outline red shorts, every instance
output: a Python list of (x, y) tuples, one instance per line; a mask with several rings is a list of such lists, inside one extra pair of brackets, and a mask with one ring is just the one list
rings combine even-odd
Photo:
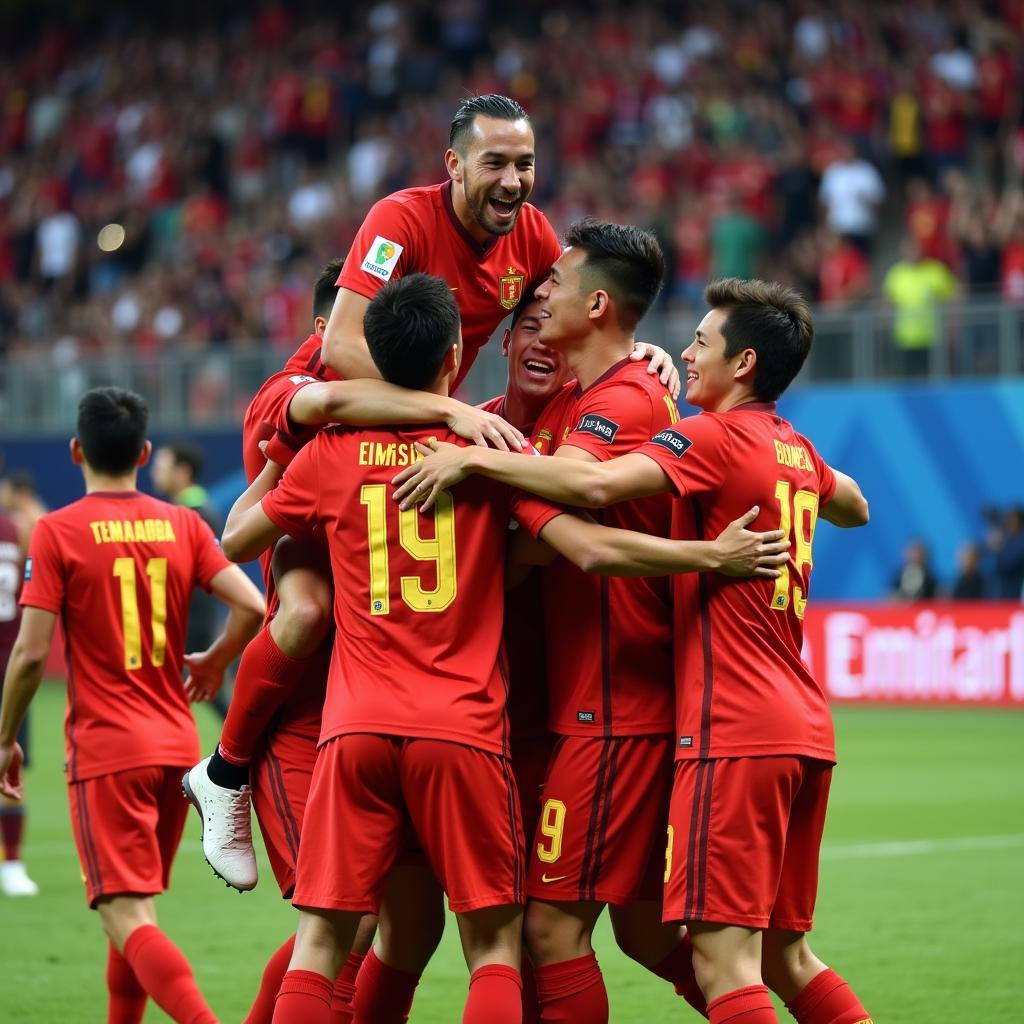
[(671, 802), (665, 876), (664, 921), (709, 921), (760, 929), (769, 927), (800, 932), (811, 931), (817, 887), (819, 856), (832, 768), (830, 763), (799, 756), (686, 760), (677, 763)]
[(526, 894), (531, 898), (562, 902), (591, 901), (620, 905), (642, 900), (660, 901), (663, 872), (664, 839), (672, 781), (673, 738), (669, 736), (614, 737), (610, 738), (560, 736), (551, 759), (544, 787), (541, 817), (531, 851)]
[[(517, 738), (514, 734), (511, 739), (511, 764), (518, 791), (525, 835), (532, 838), (536, 832), (543, 802), (542, 794), (549, 763), (556, 739), (551, 733), (539, 737)], [(529, 860), (530, 849), (526, 849)]]
[(369, 734), (350, 734), (334, 738), (321, 747), (314, 772), (306, 818), (316, 826), (306, 829), (300, 849), (293, 903), (298, 907), (377, 913), (387, 876), (397, 857), (418, 840), (455, 913), (523, 902), (524, 844), (517, 793), (508, 761), (496, 755), (451, 742)]
[(69, 804), (73, 832), (80, 859), (88, 904), (93, 909), (101, 897), (115, 895), (154, 895), (167, 890), (173, 859), (181, 839), (190, 804), (182, 797), (181, 780), (189, 765), (172, 767), (148, 766), (110, 774), (69, 784)]

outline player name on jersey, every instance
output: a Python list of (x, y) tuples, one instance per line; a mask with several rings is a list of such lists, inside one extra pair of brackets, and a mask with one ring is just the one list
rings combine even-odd
[(399, 442), (382, 442), (364, 441), (359, 444), (358, 455), (359, 465), (372, 466), (390, 466), (405, 467), (421, 460), (425, 457), (416, 449), (414, 444)]
[(104, 520), (90, 521), (89, 524), (96, 544), (115, 543), (168, 542), (173, 543), (177, 540), (171, 522), (166, 519), (147, 518), (132, 520)]
[(801, 446), (789, 444), (776, 439), (774, 443), (778, 463), (785, 466), (813, 472), (813, 465), (806, 449)]

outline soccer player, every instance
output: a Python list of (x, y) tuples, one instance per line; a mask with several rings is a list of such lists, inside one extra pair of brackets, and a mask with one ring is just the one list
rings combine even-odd
[[(181, 770), (195, 760), (199, 744), (187, 701), (209, 699), (222, 681), (224, 670), (258, 628), (264, 612), (263, 598), (241, 570), (227, 562), (211, 532), (194, 511), (138, 493), (136, 473), (150, 456), (146, 405), (139, 396), (116, 388), (96, 388), (82, 398), (70, 454), (85, 476), (86, 497), (39, 520), (33, 533), (22, 596), (23, 619), (6, 674), (0, 720), (0, 792), (19, 797), (21, 750), (14, 740), (25, 711), (39, 686), (58, 615), (67, 641), (68, 685), (66, 748), (71, 818), (90, 907), (96, 909), (109, 940), (107, 977), (110, 1022), (140, 1021), (149, 995), (176, 1021), (207, 1022), (216, 1020), (198, 990), (186, 959), (157, 925), (153, 896), (165, 890), (188, 808), (179, 795)], [(230, 609), (224, 630), (207, 651), (184, 656), (183, 645), (189, 599), (196, 584), (212, 589)], [(190, 678), (182, 685), (182, 661), (189, 665)]]
[[(431, 436), (428, 429), (390, 430), (335, 429), (322, 433), (296, 457), (280, 485), (271, 465), (233, 508), (223, 540), (232, 559), (254, 557), (288, 531), (303, 536), (320, 524), (328, 541), (334, 575), (336, 634), (318, 757), (306, 813), (319, 824), (301, 843), (293, 903), (302, 911), (292, 959), (276, 1004), (275, 1022), (328, 1020), (334, 974), (352, 943), (361, 915), (376, 910), (389, 868), (414, 832), (457, 914), (471, 979), (465, 1022), (521, 1020), (519, 971), (523, 858), (518, 802), (508, 766), (503, 660), (500, 656), (502, 572), (494, 572), (494, 557), (503, 550), (511, 496), (499, 488), (474, 488), (443, 496), (431, 524), (414, 512), (402, 514), (386, 499), (392, 468), (415, 456), (414, 442)], [(459, 312), (445, 282), (417, 273), (391, 283), (377, 295), (366, 312), (366, 337), (387, 381), (444, 395), (459, 370)], [(670, 564), (697, 567), (719, 559), (723, 538), (705, 546), (609, 533), (629, 549), (638, 545)], [(741, 539), (758, 565), (763, 539)], [(531, 527), (559, 511), (546, 506), (531, 516)]]
[[(18, 606), (18, 593), (21, 581), (23, 560), (18, 530), (13, 520), (5, 513), (0, 512), (0, 664), (5, 670), (18, 633), (20, 614)], [(3, 860), (0, 864), (0, 892), (8, 896), (32, 896), (38, 894), (38, 886), (28, 875), (21, 857), (21, 846), (24, 832), (25, 810), (23, 800), (15, 800), (0, 794), (0, 840), (2, 844)], [(28, 728), (27, 718), (22, 722), (17, 738), (28, 763)]]
[(449, 448), (399, 476), (401, 497), (439, 494), (473, 470), (555, 500), (594, 508), (670, 490), (675, 493), (673, 537), (705, 537), (740, 508), (758, 503), (761, 526), (778, 526), (794, 542), (788, 562), (776, 580), (729, 581), (704, 574), (674, 578), (676, 657), (676, 761), (666, 854), (665, 920), (686, 922), (694, 948), (694, 965), (712, 1023), (767, 1024), (776, 1020), (766, 983), (782, 998), (799, 1024), (869, 1024), (869, 1014), (843, 980), (814, 955), (805, 936), (811, 929), (828, 789), (835, 758), (833, 728), (825, 694), (801, 660), (802, 622), (809, 592), (813, 536), (819, 516), (842, 528), (865, 524), (869, 508), (854, 480), (826, 465), (809, 442), (778, 415), (774, 404), (802, 367), (814, 337), (810, 310), (795, 292), (776, 284), (728, 279), (711, 283), (705, 296), (710, 308), (684, 354), (687, 401), (704, 411), (660, 432), (636, 453), (599, 465), (580, 463), (565, 467)]

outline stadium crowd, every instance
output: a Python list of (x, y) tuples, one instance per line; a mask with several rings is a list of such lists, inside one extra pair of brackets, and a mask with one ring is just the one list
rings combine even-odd
[[(935, 302), (959, 293), (986, 292), (1024, 302), (1024, 137), (1019, 104), (1024, 10), (1021, 0), (885, 3), (758, 2), (684, 11), (670, 4), (497, 4), (488, 0), (389, 0), (307, 15), (272, 2), (188, 29), (151, 25), (137, 9), (81, 31), (66, 24), (9, 36), (0, 77), (0, 348), (9, 360), (49, 355), (62, 367), (91, 350), (153, 352), (172, 339), (183, 352), (274, 343), (283, 354), (305, 333), (307, 287), (325, 260), (345, 251), (373, 200), (397, 188), (442, 180), (437, 147), (454, 103), (468, 92), (506, 91), (526, 104), (538, 128), (537, 202), (559, 231), (583, 213), (651, 228), (667, 250), (671, 282), (662, 301), (673, 307), (694, 308), (710, 275), (751, 276), (770, 262), (772, 276), (835, 308), (884, 292), (899, 310), (918, 286)], [(892, 271), (901, 226), (916, 241)]]

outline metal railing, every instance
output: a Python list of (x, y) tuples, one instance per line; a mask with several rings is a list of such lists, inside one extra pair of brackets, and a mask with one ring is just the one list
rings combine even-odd
[[(70, 359), (61, 348), (0, 363), (0, 434), (20, 436), (68, 431), (73, 426), (78, 399), (86, 389), (110, 383), (142, 393), (149, 403), (154, 430), (238, 428), (250, 398), (267, 377), (281, 368), (290, 352), (262, 343), (245, 342), (189, 352), (172, 344), (158, 354), (112, 353)], [(843, 310), (817, 309), (815, 345), (796, 386), (838, 382), (1024, 375), (1024, 305), (1010, 305), (992, 299), (951, 304), (939, 310), (937, 342), (921, 354), (908, 356), (893, 343), (893, 310), (876, 305)], [(637, 336), (668, 348), (675, 355), (689, 343), (700, 314), (683, 310), (650, 314), (640, 326)], [(499, 345), (492, 343), (483, 349), (461, 395), (470, 401), (483, 401), (505, 388), (506, 371)]]

